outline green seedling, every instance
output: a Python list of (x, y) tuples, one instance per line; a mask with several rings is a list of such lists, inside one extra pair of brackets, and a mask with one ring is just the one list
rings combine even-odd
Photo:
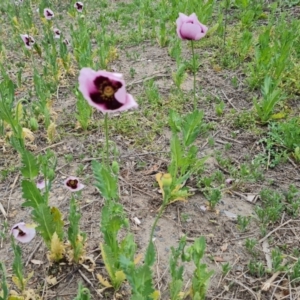
[(220, 190), (218, 189), (212, 188), (214, 189), (210, 189), (206, 192), (204, 194), (206, 198), (209, 203), (211, 209), (214, 210), (216, 206), (220, 201), (222, 197), (222, 194)]
[(226, 263), (221, 265), (222, 267), (222, 275), (225, 276), (229, 273), (232, 268), (233, 267), (231, 267), (229, 262)]
[(246, 231), (248, 226), (249, 226), (251, 219), (251, 217), (249, 216), (242, 216), (238, 215), (237, 220), (237, 227), (241, 232), (245, 232)]
[(273, 271), (276, 272), (285, 270), (285, 267), (283, 263), (283, 255), (279, 249), (278, 248), (271, 250), (271, 255)]
[(184, 266), (180, 263), (180, 257), (183, 257), (184, 251), (184, 249), (186, 245), (186, 237), (182, 237), (177, 248), (171, 247), (170, 268), (171, 279), (170, 286), (170, 296), (171, 300), (180, 300), (184, 297), (182, 297), (183, 279)]
[(82, 283), (79, 283), (78, 288), (77, 296), (73, 299), (76, 300), (90, 300), (91, 298), (90, 292), (89, 289), (82, 286)]
[(193, 274), (190, 294), (194, 300), (195, 299), (203, 300), (205, 299), (208, 286), (210, 278), (214, 272), (212, 271), (207, 271), (207, 266), (201, 262), (203, 258), (205, 251), (206, 246), (204, 237), (201, 237), (194, 242), (194, 243), (187, 251), (195, 265), (196, 268)]
[(255, 249), (256, 244), (257, 246), (257, 241), (258, 240), (254, 239), (247, 238), (245, 244), (246, 249), (255, 257), (257, 256), (257, 251)]
[[(105, 204), (101, 212), (101, 224), (100, 228), (103, 235), (104, 242), (100, 244), (102, 256), (104, 263), (110, 279), (110, 283), (108, 285), (112, 286), (115, 290), (119, 289), (126, 277), (123, 270), (121, 267), (121, 260), (125, 261), (129, 264), (134, 263), (134, 255), (136, 247), (135, 243), (134, 243), (132, 234), (127, 234), (119, 243), (118, 236), (120, 229), (127, 229), (129, 224), (128, 220), (125, 216), (122, 205), (117, 202), (118, 198), (118, 193), (117, 176), (113, 174), (103, 165), (95, 161), (93, 161), (92, 165), (94, 176), (96, 180), (96, 185), (102, 195), (105, 199)], [(103, 283), (105, 282), (101, 275), (98, 274), (99, 281)]]
[(254, 276), (258, 277), (259, 278), (263, 277), (266, 273), (266, 269), (263, 263), (255, 260), (251, 260), (248, 264), (249, 273)]
[(181, 188), (185, 183), (185, 182), (191, 175), (196, 174), (202, 170), (205, 162), (206, 158), (197, 159), (197, 148), (194, 143), (200, 132), (204, 133), (207, 129), (207, 125), (203, 122), (203, 112), (197, 111), (197, 110), (182, 117), (177, 113), (171, 110), (169, 122), (172, 131), (171, 144), (171, 162), (168, 170), (173, 180), (171, 190), (178, 189), (177, 197), (181, 197), (184, 198), (188, 196), (188, 191)]
[(295, 263), (290, 271), (291, 284), (294, 286), (296, 286), (297, 282), (298, 284), (300, 280), (300, 259), (298, 259), (296, 263)]
[(86, 234), (80, 232), (79, 224), (81, 216), (80, 212), (78, 212), (77, 206), (74, 198), (73, 196), (70, 203), (69, 222), (68, 235), (68, 239), (71, 245), (71, 251), (69, 255), (71, 256), (71, 261), (78, 263), (81, 258), (83, 257), (85, 249)]
[(272, 117), (274, 114), (274, 110), (277, 104), (284, 99), (282, 92), (278, 87), (274, 81), (274, 80), (267, 76), (266, 75), (262, 88), (261, 93), (262, 91), (262, 98), (259, 102), (255, 97), (253, 100), (254, 105), (258, 120), (264, 124), (268, 122)]
[(263, 205), (262, 207), (258, 206), (255, 207), (255, 211), (260, 221), (264, 225), (268, 225), (269, 223), (273, 223), (277, 221), (279, 219), (284, 208), (282, 200), (283, 199), (283, 195), (275, 191), (272, 191), (268, 189), (263, 189), (260, 193), (260, 195)]
[(222, 101), (220, 103), (216, 104), (215, 109), (216, 115), (220, 117), (221, 116), (223, 115), (225, 107), (225, 103)]

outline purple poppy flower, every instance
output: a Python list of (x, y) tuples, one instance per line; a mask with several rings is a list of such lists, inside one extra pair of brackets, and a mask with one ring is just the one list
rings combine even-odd
[(32, 37), (27, 34), (22, 34), (20, 35), (24, 43), (26, 48), (29, 49), (31, 49), (35, 42), (35, 41)]
[[(46, 186), (46, 181), (43, 179), (38, 179), (36, 183), (36, 185), (38, 189), (43, 190)], [(47, 183), (48, 185), (48, 182)]]
[(180, 38), (184, 40), (199, 40), (205, 36), (207, 32), (208, 28), (204, 25), (200, 23), (195, 13), (194, 13), (189, 16), (184, 15), (186, 14), (180, 13), (179, 12), (179, 16), (176, 21), (177, 29), (177, 33), (179, 37)]
[(137, 108), (138, 106), (131, 94), (126, 93), (125, 83), (122, 74), (117, 73), (113, 73), (105, 71), (95, 71), (89, 68), (84, 68), (80, 70), (79, 80), (79, 89), (89, 104), (104, 113), (123, 111), (133, 108)]
[(65, 187), (71, 191), (74, 192), (82, 190), (85, 186), (81, 183), (80, 182), (78, 178), (73, 176), (69, 176), (64, 182)]
[(231, 178), (227, 178), (225, 181), (225, 183), (228, 187), (229, 186), (233, 184), (235, 180)]
[(78, 12), (82, 12), (83, 10), (83, 6), (84, 6), (82, 2), (76, 2), (74, 5), (75, 9), (76, 8)]
[(55, 28), (53, 29), (54, 33), (54, 38), (59, 39), (61, 35), (61, 33), (59, 29), (57, 28)]
[(31, 241), (35, 236), (36, 235), (36, 231), (34, 227), (31, 225), (26, 224), (23, 222), (21, 222), (14, 225), (11, 230), (11, 233), (15, 238), (16, 239), (22, 243), (27, 243)]
[(48, 8), (45, 8), (44, 11), (44, 15), (47, 20), (51, 20), (54, 16), (54, 14), (52, 10)]

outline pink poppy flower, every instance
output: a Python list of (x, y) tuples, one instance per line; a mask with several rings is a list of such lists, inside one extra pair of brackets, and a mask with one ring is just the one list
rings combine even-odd
[(53, 29), (54, 33), (54, 38), (59, 39), (61, 35), (61, 33), (59, 29), (55, 28)]
[(81, 2), (76, 2), (74, 5), (74, 6), (77, 10), (78, 12), (82, 12), (83, 10), (83, 3)]
[(34, 46), (35, 41), (32, 37), (27, 34), (22, 34), (20, 35), (24, 43), (26, 48), (28, 49), (32, 49), (33, 44)]
[(186, 14), (180, 13), (179, 12), (179, 16), (176, 21), (177, 29), (177, 33), (179, 37), (180, 38), (184, 40), (199, 40), (205, 36), (207, 32), (208, 28), (204, 25), (200, 23), (195, 13), (194, 13), (189, 16), (184, 15)]
[(31, 225), (26, 224), (23, 222), (21, 222), (14, 225), (11, 230), (11, 234), (15, 237), (15, 239), (21, 242), (22, 243), (28, 243), (35, 237), (36, 233), (36, 232), (35, 228)]
[(52, 10), (48, 8), (45, 8), (44, 11), (44, 15), (47, 20), (51, 20), (54, 16), (54, 14)]
[(123, 111), (133, 108), (137, 108), (138, 106), (131, 94), (126, 93), (125, 83), (122, 74), (117, 73), (113, 73), (105, 71), (95, 71), (89, 68), (84, 68), (80, 70), (79, 80), (79, 89), (89, 104), (104, 113)]
[(63, 43), (67, 46), (71, 43), (66, 39), (64, 39)]
[(73, 176), (71, 176), (67, 178), (64, 182), (65, 187), (71, 191), (73, 192), (82, 190), (85, 186), (81, 183), (80, 182), (78, 178)]

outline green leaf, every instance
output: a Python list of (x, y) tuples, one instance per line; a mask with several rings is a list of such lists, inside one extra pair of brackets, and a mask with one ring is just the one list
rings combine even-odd
[(170, 296), (171, 300), (180, 300), (183, 298), (180, 295), (181, 290), (183, 285), (183, 281), (178, 279), (179, 280), (172, 281), (170, 285)]
[(108, 200), (113, 199), (118, 199), (118, 192), (117, 177), (115, 176), (109, 171), (103, 165), (96, 161), (92, 161), (92, 167), (95, 179), (96, 179), (96, 186), (99, 190), (104, 198)]
[(0, 263), (0, 267), (1, 281), (0, 286), (3, 297), (0, 297), (0, 300), (7, 300), (9, 295), (8, 284), (7, 286), (6, 270), (4, 265), (1, 261)]
[(56, 228), (57, 224), (55, 224), (54, 217), (51, 211), (50, 207), (45, 204), (40, 204), (37, 208), (32, 211), (32, 216), (33, 220), (39, 225), (35, 229), (40, 233), (48, 247), (50, 250), (51, 239), (53, 235), (56, 231)]
[(22, 197), (27, 200), (21, 205), (24, 207), (30, 207), (36, 209), (38, 209), (41, 204), (46, 204), (44, 203), (46, 199), (42, 196), (40, 191), (36, 186), (36, 184), (30, 181), (26, 180), (22, 180), (22, 184), (21, 182), (22, 188), (22, 193), (23, 191)]
[(79, 283), (78, 290), (76, 298), (73, 299), (76, 300), (90, 300), (91, 298), (90, 292), (89, 289), (82, 286), (82, 283)]
[(152, 241), (150, 241), (146, 251), (144, 263), (145, 263), (145, 265), (149, 266), (149, 267), (153, 265), (155, 261), (155, 250), (154, 245)]
[(171, 141), (171, 162), (168, 170), (172, 177), (173, 178), (177, 178), (178, 174), (177, 175), (180, 166), (182, 165), (183, 152), (182, 149), (178, 135), (174, 133), (172, 136)]
[(22, 293), (25, 288), (24, 282), (23, 267), (22, 261), (21, 248), (17, 245), (16, 245), (14, 240), (12, 237), (11, 241), (12, 249), (13, 247), (14, 257), (13, 264), (12, 269), (13, 267), (13, 273), (16, 277), (22, 291)]
[(169, 125), (173, 133), (180, 132), (181, 130), (181, 126), (182, 120), (180, 116), (176, 111), (172, 110), (170, 111), (169, 120)]
[(79, 224), (81, 216), (81, 215), (78, 211), (77, 213), (77, 208), (76, 203), (74, 198), (73, 196), (70, 203), (70, 207), (69, 220), (70, 224), (68, 230), (68, 239), (70, 242), (72, 246), (74, 255), (74, 261), (78, 263), (83, 247), (83, 242), (77, 239), (80, 234)]
[(183, 126), (182, 131), (183, 131), (184, 143), (185, 147), (187, 147), (191, 145), (196, 139), (200, 132), (200, 131), (204, 129), (203, 122), (203, 117), (204, 115), (203, 111), (200, 111), (196, 110), (191, 113), (186, 115), (184, 118)]
[(103, 261), (104, 261), (105, 267), (109, 275), (111, 282), (115, 290), (118, 290), (122, 283), (125, 279), (126, 278), (119, 275), (118, 271), (122, 271), (115, 268), (118, 263), (114, 257), (113, 253), (110, 247), (107, 245), (100, 243), (100, 247)]
[[(64, 223), (63, 219), (62, 214), (59, 209), (55, 207), (51, 207), (50, 209), (53, 221), (53, 222), (55, 225), (55, 232), (56, 232), (58, 236), (61, 241), (63, 240), (64, 232), (64, 228), (63, 230), (64, 224)], [(71, 227), (71, 224), (70, 225)]]
[(21, 169), (21, 172), (24, 178), (33, 179), (38, 176), (39, 170), (39, 166), (35, 157), (30, 151), (26, 150), (25, 150), (21, 153), (22, 157), (22, 163), (23, 165)]

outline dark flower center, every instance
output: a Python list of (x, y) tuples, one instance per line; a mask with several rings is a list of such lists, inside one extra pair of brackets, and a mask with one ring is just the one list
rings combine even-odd
[(30, 45), (34, 44), (34, 40), (29, 36), (30, 37), (25, 37), (25, 44), (28, 46), (32, 46)]
[(48, 17), (52, 17), (53, 15), (50, 11), (46, 10), (46, 14)]
[(76, 189), (78, 186), (78, 180), (76, 179), (71, 179), (73, 180), (69, 180), (66, 184), (67, 186), (73, 189)]
[(26, 235), (27, 234), (18, 227), (17, 227), (13, 229), (17, 229), (19, 231), (18, 236), (22, 236), (21, 237)]
[(94, 80), (94, 84), (97, 89), (97, 92), (93, 92), (89, 94), (93, 102), (104, 105), (105, 109), (110, 110), (114, 110), (120, 108), (123, 104), (118, 101), (115, 97), (116, 92), (122, 87), (122, 83), (118, 81), (115, 81), (103, 76), (99, 76)]
[(79, 3), (76, 3), (76, 6), (78, 10), (82, 10), (83, 6)]

